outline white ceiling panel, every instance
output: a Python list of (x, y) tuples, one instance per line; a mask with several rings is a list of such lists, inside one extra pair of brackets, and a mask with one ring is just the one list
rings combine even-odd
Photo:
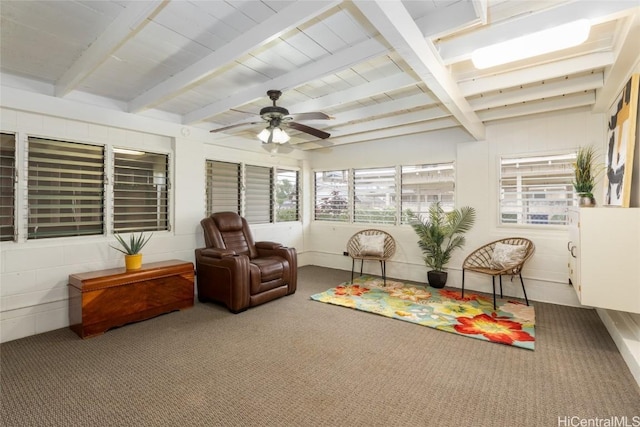
[(242, 33), (229, 25), (224, 21), (215, 18), (199, 8), (196, 4), (189, 2), (180, 2), (182, 3), (170, 2), (157, 16), (152, 19), (154, 23), (167, 29), (187, 39), (197, 43), (211, 50), (215, 50), (222, 46)]
[[(332, 134), (323, 144), (348, 144), (387, 137), (457, 127), (476, 137), (481, 137), (486, 122), (573, 108), (603, 108), (598, 96), (620, 86), (616, 63), (631, 64), (638, 62), (637, 42), (629, 40), (640, 28), (640, 6), (637, 0), (556, 0), (552, 1), (486, 0), (486, 11), (470, 0), (436, 0), (387, 2), (383, 0), (319, 0), (307, 1), (253, 0), (43, 1), (1, 0), (0, 67), (2, 85), (17, 85), (26, 77), (45, 84), (22, 85), (51, 97), (51, 84), (57, 97), (89, 101), (101, 96), (101, 105), (128, 106), (130, 114), (143, 114), (146, 108), (178, 118), (185, 124), (213, 130), (224, 126), (237, 125), (211, 135), (211, 142), (230, 137), (255, 139), (255, 134), (268, 124), (259, 117), (260, 108), (272, 105), (267, 90), (283, 90), (277, 104), (293, 113), (323, 112), (335, 118), (331, 120), (309, 120), (301, 123)], [(590, 19), (592, 26), (588, 40), (577, 47), (484, 70), (477, 70), (469, 60), (473, 49), (581, 17)], [(320, 148), (316, 135), (287, 128), (301, 149)]]

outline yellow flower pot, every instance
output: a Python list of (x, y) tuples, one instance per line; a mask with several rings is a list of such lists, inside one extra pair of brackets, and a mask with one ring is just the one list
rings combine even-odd
[(140, 254), (126, 255), (125, 256), (125, 262), (126, 270), (131, 270), (140, 269), (142, 265), (142, 254), (138, 253)]

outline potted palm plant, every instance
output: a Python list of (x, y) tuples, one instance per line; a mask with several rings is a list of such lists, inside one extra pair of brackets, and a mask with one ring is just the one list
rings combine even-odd
[(142, 264), (142, 255), (140, 252), (144, 246), (148, 243), (153, 234), (146, 236), (141, 231), (140, 235), (131, 234), (128, 242), (120, 235), (116, 233), (113, 234), (121, 247), (111, 246), (113, 248), (121, 252), (125, 255), (125, 265), (127, 270), (132, 270), (141, 268)]
[(579, 147), (577, 151), (576, 160), (573, 164), (574, 172), (574, 177), (573, 186), (579, 198), (579, 206), (584, 207), (590, 207), (595, 206), (595, 199), (593, 195), (593, 189), (595, 186), (598, 175), (602, 172), (603, 168), (596, 166), (597, 156), (593, 146), (587, 146), (585, 147)]
[(429, 285), (436, 288), (441, 288), (445, 286), (448, 274), (444, 269), (449, 261), (454, 250), (463, 247), (465, 243), (464, 233), (470, 230), (475, 221), (475, 209), (471, 207), (463, 207), (446, 213), (438, 201), (430, 206), (427, 215), (421, 216), (408, 210), (409, 222), (413, 229), (419, 237), (418, 244), (423, 253), (425, 264), (433, 270), (427, 272)]

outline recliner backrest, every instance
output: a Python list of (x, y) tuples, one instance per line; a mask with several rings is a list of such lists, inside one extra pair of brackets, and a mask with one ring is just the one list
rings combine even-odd
[(219, 212), (213, 214), (209, 217), (202, 220), (201, 222), (204, 232), (206, 246), (232, 250), (239, 254), (243, 254), (249, 256), (249, 258), (254, 258), (258, 255), (254, 240), (248, 224), (244, 218), (234, 212)]

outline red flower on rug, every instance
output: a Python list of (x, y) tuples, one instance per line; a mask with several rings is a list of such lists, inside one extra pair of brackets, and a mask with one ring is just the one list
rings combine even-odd
[(474, 335), (478, 334), (482, 335), (490, 341), (504, 344), (513, 345), (514, 341), (534, 341), (534, 337), (522, 329), (522, 325), (513, 321), (494, 318), (486, 314), (480, 314), (471, 318), (459, 317), (457, 320), (460, 324), (454, 326), (455, 330), (462, 334)]
[(459, 301), (489, 300), (482, 296), (474, 294), (469, 293), (463, 297), (460, 291), (444, 290), (440, 290), (439, 292), (442, 297), (453, 299)]
[(356, 285), (348, 285), (344, 286), (343, 285), (335, 287), (335, 296), (345, 296), (349, 295), (354, 296), (360, 296), (370, 291), (370, 289)]

